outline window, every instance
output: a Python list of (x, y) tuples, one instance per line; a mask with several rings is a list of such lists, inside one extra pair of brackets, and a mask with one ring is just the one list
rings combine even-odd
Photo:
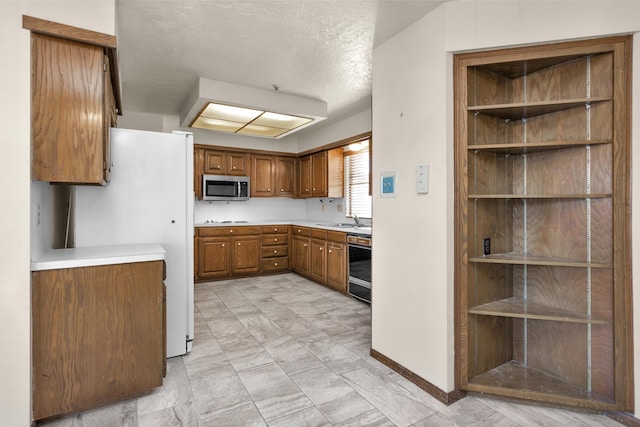
[(365, 140), (345, 147), (345, 157), (344, 161), (345, 175), (345, 186), (346, 216), (349, 217), (356, 215), (363, 218), (372, 218), (372, 198), (369, 194), (369, 140)]

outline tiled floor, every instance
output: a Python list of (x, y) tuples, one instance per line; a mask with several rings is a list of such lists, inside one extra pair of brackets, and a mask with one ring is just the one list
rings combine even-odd
[(619, 424), (603, 416), (512, 403), (481, 397), (469, 396), (449, 406), (445, 406), (404, 378), (370, 357), (370, 306), (330, 290), (294, 274), (196, 284), (195, 342), (190, 355), (170, 359), (164, 385), (146, 396), (81, 414), (48, 422), (46, 426), (115, 426), (385, 426), (615, 426)]

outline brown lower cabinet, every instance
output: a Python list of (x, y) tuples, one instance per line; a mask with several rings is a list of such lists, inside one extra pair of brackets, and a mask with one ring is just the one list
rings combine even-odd
[(291, 242), (291, 261), (292, 259), (291, 270), (304, 276), (310, 276), (310, 262), (311, 246), (310, 229), (306, 227), (293, 226), (291, 231), (292, 235)]
[(230, 277), (234, 275), (242, 275), (259, 273), (261, 264), (260, 251), (260, 227), (242, 226), (238, 227), (197, 227), (195, 246), (195, 280)]
[(327, 238), (326, 260), (327, 268), (326, 285), (332, 288), (343, 293), (347, 293), (347, 285), (348, 279), (347, 268), (348, 262), (346, 238), (346, 234), (341, 232), (327, 231)]
[(289, 247), (288, 243), (289, 233), (289, 226), (276, 225), (274, 226), (266, 226), (262, 227), (262, 249), (261, 253), (262, 265), (262, 272), (266, 273), (286, 271), (289, 270)]
[(165, 287), (163, 283), (164, 268), (163, 261), (146, 262), (37, 271), (32, 273), (32, 357), (33, 379), (33, 419), (39, 420), (85, 410), (138, 395), (162, 385), (166, 366), (166, 331), (164, 311)]
[(224, 278), (292, 271), (343, 293), (347, 293), (347, 256), (346, 233), (308, 227), (281, 225), (272, 225), (263, 227), (247, 226), (221, 227), (197, 227), (195, 243), (195, 281), (214, 280)]

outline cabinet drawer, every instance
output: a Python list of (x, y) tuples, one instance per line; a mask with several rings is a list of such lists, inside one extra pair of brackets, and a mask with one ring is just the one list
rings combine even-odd
[(288, 233), (289, 227), (288, 225), (274, 225), (272, 226), (264, 226), (262, 227), (262, 231), (263, 235), (266, 234)]
[(339, 242), (343, 243), (346, 242), (346, 233), (337, 231), (327, 231), (327, 240), (335, 242)]
[(310, 228), (306, 227), (292, 226), (292, 233), (295, 235), (309, 236), (310, 234)]
[(289, 261), (288, 257), (283, 257), (279, 258), (262, 259), (262, 272), (270, 272), (284, 270), (289, 270)]
[(260, 235), (260, 227), (244, 226), (242, 227), (198, 227), (198, 237), (216, 237), (220, 236), (253, 235)]
[(327, 236), (327, 230), (315, 228), (310, 229), (311, 237), (313, 238), (325, 240), (326, 240)]
[(270, 258), (287, 256), (288, 254), (288, 246), (270, 246), (266, 247), (262, 247), (262, 258)]
[(262, 245), (265, 246), (280, 245), (284, 245), (288, 244), (288, 235), (286, 234), (275, 234), (271, 235), (263, 235), (262, 240)]

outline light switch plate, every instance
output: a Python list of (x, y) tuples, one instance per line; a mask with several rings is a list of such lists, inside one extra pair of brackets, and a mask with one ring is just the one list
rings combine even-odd
[(416, 169), (416, 192), (419, 194), (427, 194), (429, 191), (429, 165), (425, 164), (419, 164)]

